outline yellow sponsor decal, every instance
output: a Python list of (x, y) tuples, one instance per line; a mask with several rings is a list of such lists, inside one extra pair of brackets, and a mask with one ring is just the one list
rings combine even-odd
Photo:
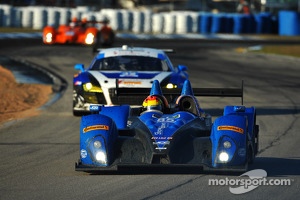
[(90, 126), (83, 128), (83, 133), (85, 133), (89, 131), (96, 130), (109, 130), (109, 126), (105, 125), (93, 125), (95, 126)]
[(224, 130), (233, 131), (243, 134), (244, 132), (245, 131), (241, 128), (234, 126), (219, 126), (218, 125), (217, 130), (221, 131)]

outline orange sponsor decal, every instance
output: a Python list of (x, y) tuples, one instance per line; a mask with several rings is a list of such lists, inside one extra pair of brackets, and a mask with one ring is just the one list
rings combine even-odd
[(136, 85), (141, 84), (141, 81), (124, 81), (123, 84), (130, 85)]
[(244, 130), (242, 128), (234, 126), (230, 126), (224, 125), (226, 126), (218, 126), (217, 129), (218, 130), (220, 131), (225, 130), (237, 132), (243, 134), (244, 132)]
[(89, 131), (98, 130), (109, 130), (109, 126), (105, 125), (93, 125), (95, 126), (90, 126), (83, 128), (83, 133), (85, 133)]

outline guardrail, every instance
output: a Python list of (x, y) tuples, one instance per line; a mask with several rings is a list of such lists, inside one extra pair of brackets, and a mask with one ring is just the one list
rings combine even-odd
[(278, 16), (274, 16), (269, 13), (246, 14), (228, 13), (215, 13), (188, 11), (179, 11), (155, 13), (150, 10), (104, 9), (97, 11), (92, 11), (85, 7), (70, 8), (52, 7), (39, 7), (35, 6), (19, 7), (13, 7), (9, 5), (0, 4), (0, 27), (18, 27), (31, 28), (40, 30), (47, 25), (57, 26), (60, 24), (67, 24), (69, 20), (75, 17), (78, 19), (86, 18), (89, 20), (102, 20), (106, 17), (110, 19), (110, 24), (114, 30), (118, 31), (138, 33), (171, 34), (197, 33), (204, 34), (226, 33), (231, 34), (266, 34), (293, 35), (300, 35), (300, 14), (292, 11), (280, 11)]

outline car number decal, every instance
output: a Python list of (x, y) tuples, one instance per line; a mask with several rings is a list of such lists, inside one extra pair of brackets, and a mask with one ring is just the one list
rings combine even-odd
[(72, 36), (76, 34), (72, 31), (70, 31), (66, 32), (67, 37), (68, 36)]
[(128, 71), (126, 72), (122, 72), (120, 75), (120, 77), (138, 77), (138, 74), (136, 72), (132, 72)]

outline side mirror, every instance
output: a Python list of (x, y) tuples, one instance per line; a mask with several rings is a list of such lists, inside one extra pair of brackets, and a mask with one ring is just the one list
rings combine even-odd
[(74, 67), (75, 70), (78, 70), (82, 72), (85, 70), (84, 67), (84, 65), (82, 64), (76, 64)]
[(180, 73), (182, 71), (187, 71), (187, 67), (183, 65), (178, 65), (178, 67), (177, 67)]

